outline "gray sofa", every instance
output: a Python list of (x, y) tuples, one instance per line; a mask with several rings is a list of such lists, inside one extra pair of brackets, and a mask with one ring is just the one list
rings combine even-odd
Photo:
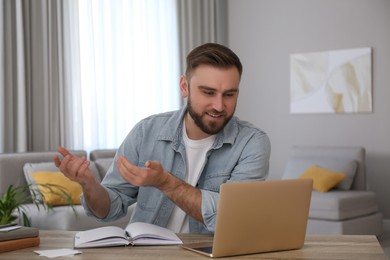
[(335, 171), (347, 173), (348, 177), (340, 183), (333, 189), (327, 192), (312, 191), (312, 195), (307, 229), (307, 233), (314, 234), (363, 234), (380, 235), (383, 230), (382, 215), (379, 210), (375, 193), (367, 190), (366, 180), (365, 149), (361, 147), (319, 146), (294, 146), (284, 172), (283, 179), (297, 178), (313, 164)]
[[(336, 147), (316, 146), (312, 147), (300, 146), (294, 146), (291, 154), (282, 179), (298, 178), (310, 165), (315, 164), (338, 171), (350, 172), (350, 176), (341, 186), (324, 193), (313, 191), (312, 195), (307, 232), (313, 234), (371, 234), (378, 235), (382, 233), (382, 215), (379, 211), (375, 193), (366, 189), (365, 150), (361, 147)], [(124, 227), (128, 222), (135, 205), (130, 206), (127, 216), (116, 221), (107, 223), (100, 222), (86, 215), (81, 205), (75, 206), (77, 216), (68, 205), (55, 207), (53, 211), (38, 210), (33, 204), (26, 204), (24, 208), (28, 211), (32, 226), (42, 229), (83, 230), (106, 225), (115, 225)], [(28, 164), (51, 163), (53, 168), (52, 158), (56, 152), (31, 152), (27, 153), (0, 154), (0, 194), (4, 193), (11, 183), (16, 186), (27, 184), (23, 168)], [(91, 162), (91, 169), (97, 178), (103, 178), (115, 155), (115, 150), (97, 150), (89, 152), (89, 158)], [(79, 156), (87, 156), (86, 151), (72, 151)]]
[[(129, 221), (134, 205), (130, 207), (127, 216), (113, 222), (104, 222), (98, 221), (86, 215), (82, 206), (77, 204), (74, 208), (77, 213), (76, 215), (70, 206), (57, 206), (48, 212), (44, 208), (38, 209), (33, 203), (24, 205), (24, 209), (28, 214), (32, 226), (42, 229), (77, 230), (84, 230), (102, 226), (113, 225), (125, 227)], [(26, 169), (33, 169), (58, 170), (54, 165), (53, 161), (53, 157), (56, 152), (28, 152), (26, 153), (16, 153), (0, 154), (0, 194), (2, 194), (8, 189), (9, 185), (19, 186), (27, 184), (26, 178), (29, 178), (26, 174)], [(91, 170), (97, 179), (101, 180), (104, 176), (108, 168), (111, 164), (116, 150), (96, 150), (89, 153), (91, 163)], [(78, 156), (87, 156), (86, 151), (71, 151)]]

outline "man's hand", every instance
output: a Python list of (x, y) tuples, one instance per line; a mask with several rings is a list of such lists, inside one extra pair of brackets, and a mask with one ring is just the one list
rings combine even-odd
[(195, 188), (183, 181), (177, 178), (164, 169), (158, 161), (147, 161), (145, 164), (145, 168), (141, 168), (131, 163), (122, 155), (117, 161), (118, 169), (123, 179), (136, 186), (152, 186), (159, 189), (162, 192), (179, 207), (185, 212), (202, 223), (203, 223), (203, 217), (201, 213), (201, 191)]
[(62, 161), (56, 154), (53, 159), (55, 164), (63, 174), (71, 180), (79, 183), (83, 186), (92, 181), (94, 181), (90, 178), (94, 178), (89, 169), (90, 162), (86, 160), (86, 157), (84, 156), (80, 158), (70, 153), (69, 151), (62, 147), (58, 147), (58, 152), (64, 157)]
[(60, 170), (63, 174), (71, 180), (77, 182), (82, 186), (84, 197), (87, 203), (89, 208), (97, 217), (102, 218), (106, 217), (109, 211), (110, 207), (109, 195), (105, 188), (97, 181), (96, 181), (89, 168), (90, 162), (86, 160), (85, 156), (80, 158), (72, 154), (67, 150), (59, 146), (58, 152), (64, 157), (62, 161), (56, 154), (53, 159), (55, 164)]
[(157, 188), (161, 190), (166, 189), (165, 185), (167, 185), (167, 180), (170, 174), (166, 171), (158, 161), (147, 161), (145, 164), (145, 168), (141, 168), (136, 166), (130, 162), (122, 155), (117, 161), (118, 170), (123, 178), (130, 183), (136, 186), (152, 186)]

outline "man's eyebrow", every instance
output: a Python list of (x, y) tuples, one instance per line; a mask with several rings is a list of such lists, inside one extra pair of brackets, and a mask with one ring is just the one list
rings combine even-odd
[(210, 87), (201, 85), (197, 87), (200, 89), (205, 90), (215, 90), (215, 88)]
[[(198, 86), (199, 89), (204, 90), (212, 91), (216, 91), (216, 89), (208, 86), (204, 86), (200, 85), (202, 86)], [(225, 91), (224, 92), (224, 93), (231, 92), (238, 92), (238, 88), (233, 88), (229, 89)]]

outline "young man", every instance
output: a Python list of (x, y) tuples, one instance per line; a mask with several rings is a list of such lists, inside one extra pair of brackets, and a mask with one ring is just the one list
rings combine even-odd
[(54, 157), (55, 165), (69, 178), (81, 184), (83, 191), (82, 202), (87, 213), (105, 221), (114, 220), (126, 214), (128, 206), (137, 202), (131, 221), (147, 222), (166, 227), (176, 232), (213, 232), (214, 228), (220, 185), (225, 182), (250, 181), (264, 180), (268, 175), (270, 151), (270, 141), (266, 134), (249, 123), (238, 119), (234, 114), (237, 102), (242, 71), (242, 65), (236, 54), (224, 46), (211, 43), (199, 46), (187, 55), (187, 72), (180, 78), (180, 89), (183, 97), (187, 99), (187, 104), (177, 111), (151, 116), (139, 122), (132, 130), (118, 149), (114, 161), (102, 182), (97, 183), (88, 169), (89, 162), (85, 159), (74, 156), (62, 147), (58, 150), (64, 158)]

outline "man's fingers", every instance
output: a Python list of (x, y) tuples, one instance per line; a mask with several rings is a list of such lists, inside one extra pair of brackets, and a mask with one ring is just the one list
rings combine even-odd
[(60, 171), (64, 173), (68, 172), (67, 171), (67, 167), (69, 162), (70, 162), (71, 157), (72, 156), (69, 155), (65, 156), (61, 162), (60, 166), (59, 167)]
[(90, 162), (88, 161), (84, 161), (83, 165), (82, 163), (80, 167), (77, 172), (79, 176), (79, 174), (84, 174), (88, 168), (90, 164)]
[(152, 161), (148, 160), (147, 162), (146, 160), (145, 167), (148, 168), (153, 168), (152, 165)]
[(64, 175), (70, 179), (78, 182), (82, 180), (85, 176), (85, 172), (89, 172), (89, 169), (90, 163), (86, 158), (85, 156), (79, 157), (76, 156), (70, 153), (64, 148), (59, 146), (58, 151), (62, 156), (64, 156), (62, 160), (59, 155), (55, 155), (53, 156), (53, 160), (55, 164)]
[(137, 169), (137, 167), (135, 166), (126, 159), (125, 157), (121, 156), (120, 156), (117, 162), (119, 167), (120, 167), (124, 170), (132, 173), (136, 171)]
[[(69, 151), (62, 147), (58, 147), (57, 151), (63, 156), (61, 157), (64, 157), (68, 155), (70, 155)], [(58, 167), (59, 169), (59, 165), (60, 167), (62, 161), (61, 160), (59, 156), (58, 155), (54, 155), (53, 160), (57, 168)]]
[(61, 161), (57, 155), (55, 155), (53, 156), (53, 160), (54, 162), (56, 167), (59, 167), (61, 165)]
[(57, 149), (60, 154), (64, 157), (68, 155), (71, 155), (71, 153), (63, 147), (58, 147), (58, 149)]
[(129, 161), (123, 156), (120, 156), (117, 160), (117, 166), (121, 176), (123, 177), (123, 179), (136, 186), (152, 186), (156, 187), (163, 181), (164, 177), (163, 172), (164, 174), (164, 169), (159, 161), (154, 161), (148, 160), (145, 164), (145, 168), (136, 166)]
[(160, 170), (161, 166), (160, 162), (158, 161), (153, 161), (149, 160), (145, 163), (145, 167), (153, 170)]
[(84, 173), (88, 167), (89, 166), (89, 162), (87, 161), (85, 156), (84, 156), (80, 158), (73, 156), (72, 155), (71, 161), (67, 166), (67, 171), (69, 172), (76, 177), (78, 177)]

